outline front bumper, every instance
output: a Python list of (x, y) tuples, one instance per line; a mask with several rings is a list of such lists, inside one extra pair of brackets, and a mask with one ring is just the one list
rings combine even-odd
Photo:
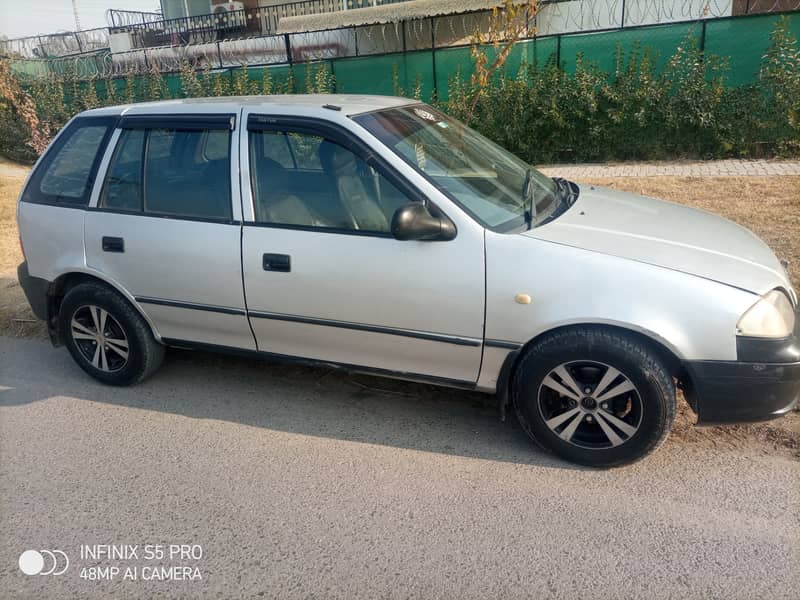
[(685, 390), (688, 399), (697, 413), (699, 425), (707, 425), (764, 421), (780, 417), (794, 408), (800, 395), (800, 362), (784, 364), (710, 361), (692, 361), (684, 364), (691, 381)]
[(698, 424), (707, 425), (744, 422), (757, 422), (777, 418), (792, 410), (800, 398), (800, 312), (796, 315), (794, 335), (781, 339), (737, 338), (737, 361), (688, 361), (683, 364), (688, 376), (685, 387), (686, 396), (698, 416)]

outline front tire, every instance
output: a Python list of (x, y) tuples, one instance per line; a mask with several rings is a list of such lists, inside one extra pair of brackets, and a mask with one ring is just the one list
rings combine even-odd
[(548, 334), (524, 354), (515, 372), (512, 395), (517, 415), (525, 431), (539, 444), (572, 462), (594, 467), (613, 467), (635, 462), (653, 451), (666, 439), (674, 421), (676, 403), (674, 382), (659, 356), (637, 338), (609, 329), (579, 328)]
[(163, 359), (165, 348), (155, 340), (148, 324), (138, 312), (118, 293), (99, 283), (88, 282), (77, 285), (68, 291), (62, 302), (59, 313), (60, 334), (73, 358), (83, 370), (96, 379), (109, 385), (126, 386), (139, 383), (152, 374), (160, 365)]

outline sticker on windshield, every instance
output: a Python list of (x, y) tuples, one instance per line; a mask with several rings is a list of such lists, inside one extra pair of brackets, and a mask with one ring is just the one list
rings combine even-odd
[(423, 109), (418, 108), (414, 108), (415, 114), (421, 118), (430, 121), (437, 121), (436, 116), (431, 113)]

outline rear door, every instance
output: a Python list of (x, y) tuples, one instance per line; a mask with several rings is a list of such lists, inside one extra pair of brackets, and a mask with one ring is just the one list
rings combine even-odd
[(354, 135), (323, 121), (299, 121), (290, 118), (251, 116), (240, 154), (250, 159), (243, 169), (243, 198), (248, 216), (243, 225), (242, 257), (249, 318), (261, 351), (364, 367), (388, 374), (435, 379), (452, 384), (474, 385), (480, 368), (484, 310), (483, 232), (461, 231), (453, 241), (396, 241), (388, 229), (394, 210), (406, 203), (423, 200), (422, 194)]
[(86, 217), (85, 240), (87, 265), (115, 281), (134, 296), (166, 342), (187, 341), (218, 346), (253, 349), (255, 345), (245, 314), (240, 255), (240, 206), (237, 183), (238, 153), (231, 151), (235, 116), (227, 114), (209, 115), (170, 115), (123, 117), (104, 161), (105, 178), (92, 201)]

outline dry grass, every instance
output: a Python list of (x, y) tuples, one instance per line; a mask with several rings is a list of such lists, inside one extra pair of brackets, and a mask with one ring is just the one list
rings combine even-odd
[(0, 335), (46, 338), (46, 328), (43, 322), (37, 320), (31, 311), (23, 292), (17, 281), (16, 268), (23, 260), (19, 241), (15, 215), (17, 197), (24, 182), (27, 171), (4, 163), (0, 177)]
[(676, 202), (718, 214), (734, 221), (749, 229), (765, 241), (780, 258), (789, 261), (789, 273), (795, 290), (800, 288), (800, 176), (766, 177), (748, 177), (691, 178), (681, 177), (655, 177), (596, 179), (586, 182)]

